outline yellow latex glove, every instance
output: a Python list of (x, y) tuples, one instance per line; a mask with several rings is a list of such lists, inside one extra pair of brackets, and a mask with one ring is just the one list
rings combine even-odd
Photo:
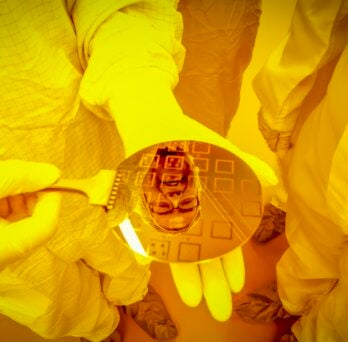
[(3, 267), (12, 262), (26, 255), (34, 248), (44, 243), (52, 236), (55, 231), (60, 207), (60, 201), (61, 195), (57, 192), (36, 192), (42, 189), (46, 188), (56, 182), (60, 174), (59, 170), (54, 165), (16, 160), (7, 160), (5, 161), (0, 161), (0, 267)]
[(225, 321), (229, 319), (233, 311), (232, 298), (232, 294), (240, 291), (244, 285), (245, 277), (245, 272), (243, 255), (241, 247), (239, 247), (222, 257), (199, 264), (191, 263), (171, 263), (170, 268), (176, 287), (181, 298), (185, 304), (191, 307), (198, 306), (204, 296), (209, 310), (214, 319), (218, 321)]

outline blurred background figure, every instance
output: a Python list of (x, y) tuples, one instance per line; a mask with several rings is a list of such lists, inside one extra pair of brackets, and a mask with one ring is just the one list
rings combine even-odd
[[(271, 150), (277, 154), (288, 194), (286, 228), (286, 235), (289, 247), (277, 265), (277, 286), (281, 302), (288, 313), (300, 317), (292, 327), (293, 335), (284, 336), (283, 341), (301, 341), (305, 342), (344, 341), (348, 340), (348, 330), (345, 322), (348, 314), (348, 244), (347, 178), (348, 134), (347, 128), (348, 120), (347, 84), (348, 64), (348, 1), (338, 0), (330, 2), (299, 0), (296, 5), (289, 33), (270, 57), (255, 79), (254, 87), (262, 106), (259, 115), (259, 127)], [(250, 304), (250, 311), (245, 310), (244, 315), (251, 314), (255, 308), (255, 302)], [(260, 306), (263, 300), (259, 296)]]
[[(185, 53), (180, 42), (182, 27), (181, 17), (176, 8), (176, 1), (165, 0), (153, 1), (107, 1), (87, 0), (65, 1), (14, 1), (0, 2), (0, 83), (3, 90), (0, 95), (0, 159), (4, 161), (12, 159), (51, 163), (61, 170), (61, 178), (89, 178), (102, 169), (115, 169), (126, 156), (118, 129), (122, 126), (122, 118), (141, 124), (141, 120), (164, 113), (183, 115), (172, 94)], [(42, 244), (23, 257), (5, 266), (0, 273), (0, 312), (45, 338), (58, 338), (64, 336), (74, 336), (100, 342), (114, 331), (120, 320), (118, 306), (131, 304), (144, 298), (150, 276), (149, 265), (139, 265), (132, 252), (113, 234), (103, 207), (89, 206), (87, 197), (77, 193), (64, 193), (56, 230), (52, 236), (44, 235), (39, 239)], [(14, 192), (20, 193), (21, 186)]]
[(202, 123), (223, 136), (227, 135), (231, 121), (236, 113), (239, 103), (241, 86), (244, 72), (250, 62), (258, 29), (261, 12), (261, 0), (216, 1), (208, 0), (180, 0), (178, 9), (182, 13), (184, 28), (182, 41), (186, 51), (185, 60), (180, 76), (178, 85), (174, 88), (174, 93), (185, 114)]
[[(182, 41), (186, 51), (184, 64), (179, 76), (179, 82), (173, 91), (184, 113), (223, 136), (227, 136), (232, 120), (238, 109), (244, 73), (251, 60), (262, 13), (262, 4), (261, 0), (214, 1), (210, 0), (180, 0), (178, 9), (182, 12), (184, 25)], [(275, 193), (270, 203), (265, 203), (263, 220), (254, 236), (255, 241), (266, 242), (284, 232), (285, 208), (283, 204), (287, 197), (280, 186)]]

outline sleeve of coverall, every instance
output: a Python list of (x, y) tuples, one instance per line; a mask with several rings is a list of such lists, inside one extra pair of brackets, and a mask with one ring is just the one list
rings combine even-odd
[[(346, 126), (333, 157), (327, 191), (327, 202), (331, 219), (341, 228), (344, 242), (341, 246), (338, 246), (340, 258), (339, 263), (339, 278), (337, 284), (327, 296), (324, 296), (317, 309), (311, 314), (319, 317), (314, 317), (313, 322), (319, 322), (320, 324), (314, 324), (315, 330), (312, 325), (308, 325), (308, 329), (303, 332), (303, 336), (304, 340), (312, 334), (314, 329), (316, 335), (312, 338), (318, 341), (327, 341), (331, 339), (338, 341), (346, 340), (348, 333), (348, 327), (346, 323), (348, 310), (348, 213), (348, 199), (347, 195), (348, 187), (348, 178), (347, 180), (348, 168), (347, 162), (348, 154), (348, 126)], [(333, 335), (326, 336), (326, 331)], [(328, 324), (328, 329), (325, 325)]]
[(345, 323), (348, 310), (348, 295), (347, 291), (348, 285), (348, 199), (347, 195), (348, 187), (348, 181), (347, 177), (348, 171), (347, 161), (348, 155), (348, 127), (347, 125), (335, 152), (330, 173), (327, 196), (328, 205), (331, 210), (332, 216), (335, 222), (340, 226), (345, 237), (345, 242), (342, 251), (340, 261), (340, 279), (336, 289), (333, 292), (326, 305), (331, 309), (336, 307), (341, 309), (333, 311), (334, 322), (336, 322), (335, 328), (340, 337), (348, 336), (348, 328), (346, 323)]
[(341, 227), (344, 235), (348, 237), (348, 198), (347, 194), (348, 190), (348, 177), (347, 179), (348, 169), (347, 161), (348, 159), (348, 126), (346, 126), (333, 157), (330, 173), (327, 191), (327, 201), (331, 217), (336, 224)]
[(323, 0), (298, 0), (296, 5), (288, 35), (273, 52), (253, 81), (253, 86), (261, 104), (261, 110), (259, 116), (260, 129), (272, 150), (277, 151), (277, 145), (282, 136), (290, 136), (295, 126), (299, 113), (299, 109), (303, 102), (314, 86), (320, 69), (335, 59), (342, 50), (347, 40), (346, 34), (344, 30), (344, 17), (347, 12), (348, 0), (327, 1)]
[[(122, 139), (122, 118), (134, 126), (142, 127), (141, 120), (146, 120), (157, 111), (158, 115), (168, 114), (168, 110), (174, 109), (175, 113), (183, 115), (171, 92), (178, 79), (179, 70), (183, 64), (184, 50), (180, 43), (182, 27), (181, 15), (176, 10), (177, 0), (76, 0), (67, 2), (67, 7), (72, 19), (76, 32), (79, 58), (84, 72), (80, 87), (80, 97), (85, 106), (101, 118), (115, 120)], [(131, 288), (127, 285), (128, 278), (123, 281), (118, 274), (125, 271), (142, 279), (139, 284), (146, 284), (149, 276), (148, 267), (144, 266), (135, 267), (134, 257), (130, 251), (115, 250), (114, 246), (118, 243), (111, 238), (95, 250), (88, 251), (84, 258), (85, 262), (106, 275), (103, 280), (104, 293), (112, 303), (125, 305), (129, 299), (140, 299), (145, 294), (142, 286)], [(110, 111), (109, 104), (111, 99), (116, 101), (117, 105)], [(114, 114), (121, 111), (121, 118)], [(116, 261), (119, 268), (114, 268)], [(139, 136), (130, 132), (131, 136)]]
[[(178, 73), (182, 66), (184, 57), (184, 50), (180, 42), (182, 33), (182, 21), (180, 13), (176, 9), (178, 0), (149, 0), (145, 1), (133, 0), (75, 0), (67, 1), (67, 5), (75, 27), (78, 43), (78, 51), (81, 64), (85, 70), (80, 89), (80, 95), (83, 102), (92, 112), (105, 119), (110, 119), (110, 115), (117, 121), (112, 112), (108, 108), (108, 101), (112, 98), (116, 97), (118, 101), (128, 101), (129, 107), (138, 100), (132, 92), (132, 88), (141, 87), (141, 91), (149, 95), (142, 96), (140, 101), (155, 97), (156, 85), (160, 83), (170, 91), (178, 80)], [(175, 106), (172, 100), (171, 105)], [(181, 111), (176, 107), (176, 111)]]

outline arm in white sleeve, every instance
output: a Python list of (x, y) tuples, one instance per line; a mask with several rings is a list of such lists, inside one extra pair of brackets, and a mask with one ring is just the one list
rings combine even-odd
[(327, 189), (327, 202), (331, 219), (341, 228), (344, 235), (348, 238), (348, 198), (347, 194), (348, 188), (348, 181), (347, 177), (348, 171), (347, 161), (348, 155), (348, 126), (346, 126), (333, 157)]
[(348, 126), (346, 126), (335, 152), (332, 163), (327, 191), (327, 201), (331, 216), (334, 222), (341, 228), (344, 240), (343, 246), (339, 247), (341, 251), (340, 262), (340, 273), (338, 283), (326, 300), (323, 305), (327, 308), (325, 312), (329, 312), (335, 330), (338, 336), (344, 339), (348, 334), (348, 329), (345, 323), (348, 310), (348, 297), (347, 293), (348, 283), (348, 196), (347, 198), (348, 184), (347, 175), (348, 171), (348, 167), (346, 162), (348, 157)]
[(141, 265), (137, 261), (133, 251), (131, 251), (129, 247), (125, 246), (123, 241), (119, 238), (111, 231), (106, 235), (103, 240), (98, 243), (98, 245), (90, 246), (83, 251), (83, 259), (89, 266), (103, 274), (102, 281), (103, 292), (109, 301), (116, 305), (127, 305), (133, 303), (142, 299), (147, 291), (147, 287), (150, 276), (149, 267), (150, 263)]
[[(176, 114), (182, 114), (180, 109), (172, 95), (172, 89), (178, 80), (178, 73), (182, 66), (184, 57), (184, 50), (181, 44), (182, 22), (180, 13), (176, 9), (178, 1), (172, 0), (143, 1), (135, 0), (112, 1), (108, 0), (75, 0), (67, 4), (76, 30), (79, 58), (85, 71), (80, 90), (80, 95), (84, 104), (96, 114), (105, 118), (112, 118), (122, 127), (122, 118), (117, 118), (117, 112), (127, 111), (128, 121), (141, 120), (147, 120), (146, 116), (156, 115), (152, 108), (157, 108), (157, 115), (171, 111)], [(139, 116), (139, 109), (143, 110), (143, 115)]]
[[(178, 80), (178, 75), (184, 61), (184, 49), (180, 42), (182, 33), (182, 16), (177, 10), (177, 0), (125, 0), (121, 1), (99, 0), (68, 0), (67, 6), (75, 27), (78, 43), (79, 58), (85, 70), (80, 89), (80, 95), (85, 105), (95, 113), (103, 117), (115, 120), (122, 139), (129, 138), (145, 141), (144, 133), (147, 129), (154, 136), (157, 131), (163, 131), (165, 140), (175, 140), (183, 136), (203, 141), (212, 134), (184, 115), (173, 94), (172, 90)], [(227, 145), (227, 149), (231, 150), (232, 146), (216, 134), (210, 141)], [(254, 159), (256, 164), (260, 164), (255, 157), (250, 156), (248, 160)], [(260, 170), (269, 169), (261, 163)], [(234, 146), (232, 152), (238, 153)], [(275, 177), (271, 174), (272, 184)]]
[(285, 39), (272, 54), (254, 80), (253, 86), (261, 104), (260, 126), (266, 126), (270, 131), (270, 140), (273, 133), (280, 132), (285, 134), (293, 131), (303, 102), (314, 86), (320, 70), (326, 65), (337, 58), (343, 49), (348, 39), (346, 32), (348, 5), (348, 0), (335, 0), (331, 1), (319, 0), (299, 0), (296, 5), (289, 33)]

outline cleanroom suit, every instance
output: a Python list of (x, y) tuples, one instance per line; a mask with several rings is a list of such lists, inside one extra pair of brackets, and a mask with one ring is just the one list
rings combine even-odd
[(291, 314), (301, 316), (292, 329), (298, 340), (305, 342), (348, 341), (348, 194), (348, 100), (348, 0), (320, 1), (299, 0), (296, 6), (291, 27), (288, 35), (255, 78), (254, 87), (261, 103), (260, 128), (269, 145), (280, 157), (288, 193), (286, 232), (289, 246), (277, 265), (277, 274), (279, 295), (284, 306)]
[(180, 0), (178, 10), (183, 14), (183, 34), (182, 41), (186, 51), (184, 64), (179, 76), (179, 81), (173, 92), (185, 114), (193, 118), (221, 135), (226, 136), (231, 122), (238, 108), (243, 75), (251, 59), (261, 14), (261, 0)]
[[(155, 0), (142, 1), (134, 0), (49, 0), (35, 1), (5, 0), (0, 3), (0, 82), (2, 89), (0, 96), (0, 160), (20, 159), (53, 163), (60, 169), (62, 178), (86, 178), (94, 175), (101, 169), (115, 169), (128, 153), (143, 142), (146, 123), (152, 122), (151, 132), (168, 130), (169, 135), (173, 133), (171, 123), (184, 115), (172, 92), (184, 60), (184, 51), (180, 41), (182, 27), (181, 16), (176, 10), (177, 1)], [(102, 208), (89, 206), (87, 197), (76, 193), (64, 193), (62, 201), (62, 208), (56, 233), (46, 245), (38, 248), (27, 257), (12, 263), (0, 270), (0, 313), (30, 328), (43, 337), (79, 336), (98, 342), (113, 332), (120, 319), (115, 305), (125, 305), (140, 300), (146, 292), (149, 275), (148, 266), (138, 264), (133, 255), (111, 232), (109, 219)], [(239, 277), (228, 281), (239, 288), (244, 284), (243, 261), (241, 252), (236, 256), (224, 259), (225, 269), (237, 270)], [(226, 276), (219, 264), (219, 277), (213, 272), (210, 283), (216, 284)], [(231, 299), (229, 287), (221, 300), (227, 304)], [(232, 308), (230, 304), (223, 319), (229, 318)], [(127, 145), (122, 134), (135, 140)], [(255, 160), (264, 174), (266, 166)], [(226, 126), (219, 124), (219, 131), (225, 132)], [(214, 287), (210, 295), (213, 299), (216, 291)], [(218, 118), (222, 123), (223, 115)], [(217, 303), (210, 299), (213, 306)], [(238, 89), (240, 77), (236, 83)]]
[[(152, 110), (167, 113), (166, 102), (148, 103), (148, 99), (159, 98), (158, 91), (163, 95), (169, 93), (177, 80), (177, 75), (183, 59), (183, 49), (179, 42), (181, 33), (181, 16), (176, 10), (176, 1), (157, 1), (59, 0), (29, 1), (11, 0), (0, 2), (0, 134), (0, 160), (20, 159), (53, 163), (60, 169), (62, 178), (83, 178), (92, 176), (102, 169), (115, 169), (124, 156), (123, 146), (108, 106), (109, 99), (113, 97), (123, 110), (127, 110), (127, 104), (143, 101), (144, 115)], [(48, 339), (67, 335), (84, 337), (98, 342), (113, 332), (119, 321), (116, 305), (124, 305), (140, 300), (146, 292), (149, 275), (148, 267), (139, 265), (130, 251), (112, 234), (103, 208), (90, 206), (86, 197), (76, 193), (64, 193), (57, 232), (45, 246), (37, 248), (31, 255), (0, 269), (0, 312)], [(132, 89), (123, 89), (124, 80), (133, 85)], [(168, 105), (172, 111), (180, 111), (174, 105), (169, 101)]]

